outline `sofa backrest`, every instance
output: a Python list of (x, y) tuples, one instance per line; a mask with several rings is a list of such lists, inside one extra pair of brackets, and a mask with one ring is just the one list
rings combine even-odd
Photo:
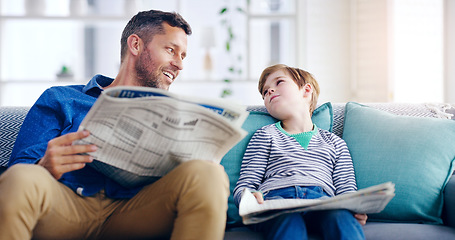
[[(30, 107), (0, 107), (0, 166), (7, 166), (12, 149), (20, 127)], [(453, 119), (453, 114), (447, 113), (450, 105), (444, 104), (418, 104), (380, 103), (370, 103), (369, 106), (399, 115), (429, 117), (444, 118)], [(345, 103), (332, 103), (333, 109), (333, 132), (341, 137), (343, 132), (344, 110)], [(264, 106), (249, 106), (247, 110), (252, 111), (267, 112)]]
[(12, 149), (21, 125), (29, 109), (28, 107), (0, 107), (0, 166), (7, 166)]
[[(446, 104), (429, 104), (407, 103), (368, 103), (367, 105), (374, 108), (392, 113), (398, 115), (408, 116), (425, 117), (429, 117), (449, 119), (454, 119), (455, 108), (451, 108), (452, 105)], [(340, 137), (342, 137), (343, 132), (344, 112), (346, 103), (332, 103), (333, 113), (333, 132)], [(249, 106), (247, 111), (252, 111), (267, 112), (264, 106)]]

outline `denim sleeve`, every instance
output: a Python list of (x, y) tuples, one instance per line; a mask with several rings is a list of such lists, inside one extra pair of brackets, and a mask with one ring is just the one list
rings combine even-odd
[(54, 99), (52, 90), (47, 89), (40, 97), (30, 109), (22, 125), (13, 148), (9, 163), (9, 166), (19, 163), (24, 163), (33, 164), (43, 157), (46, 150), (48, 141), (60, 135), (62, 127), (61, 114), (55, 97)]

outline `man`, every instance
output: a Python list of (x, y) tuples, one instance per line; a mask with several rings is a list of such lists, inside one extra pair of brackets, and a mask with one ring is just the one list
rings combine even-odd
[(0, 239), (133, 239), (142, 238), (201, 239), (223, 239), (229, 189), (227, 176), (221, 166), (207, 161), (195, 160), (181, 164), (168, 174), (152, 184), (131, 189), (125, 188), (85, 164), (92, 162), (91, 156), (80, 154), (97, 150), (95, 145), (72, 145), (73, 141), (84, 138), (90, 134), (86, 131), (76, 132), (80, 123), (103, 89), (122, 85), (155, 87), (167, 90), (183, 68), (182, 63), (187, 51), (187, 35), (191, 35), (191, 29), (187, 22), (178, 14), (152, 10), (139, 13), (130, 20), (123, 32), (121, 42), (121, 64), (119, 72), (115, 79), (99, 75), (93, 77), (87, 85), (79, 85), (51, 88), (45, 91), (30, 110), (19, 133), (10, 161), (10, 168), (0, 176)]

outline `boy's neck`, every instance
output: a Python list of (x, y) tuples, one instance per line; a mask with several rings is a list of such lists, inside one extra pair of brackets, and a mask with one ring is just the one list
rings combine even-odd
[(313, 123), (311, 119), (311, 117), (307, 116), (300, 118), (295, 118), (285, 119), (281, 120), (281, 126), (284, 130), (290, 134), (295, 134), (312, 131), (313, 129)]

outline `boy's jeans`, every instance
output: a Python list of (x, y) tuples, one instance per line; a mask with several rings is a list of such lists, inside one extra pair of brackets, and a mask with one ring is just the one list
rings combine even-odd
[[(317, 211), (285, 214), (270, 220), (252, 226), (254, 230), (264, 232), (266, 239), (308, 239), (307, 232), (321, 234), (324, 239), (347, 239), (351, 240), (360, 239), (365, 239), (361, 225), (355, 218), (351, 212), (347, 210), (329, 210), (325, 211)], [(264, 193), (264, 200), (284, 198), (314, 199), (322, 197), (328, 196), (321, 187), (303, 187), (295, 186), (274, 190)]]

